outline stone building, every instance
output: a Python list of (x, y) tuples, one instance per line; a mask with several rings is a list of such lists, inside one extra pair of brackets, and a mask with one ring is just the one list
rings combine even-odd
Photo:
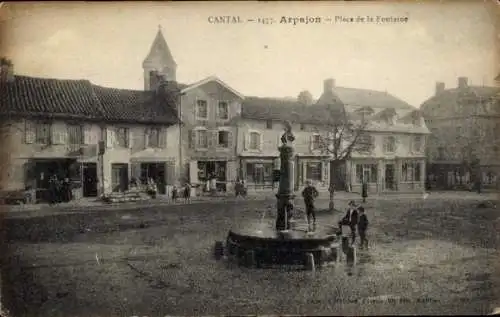
[(498, 99), (499, 88), (468, 85), (468, 79), (464, 77), (459, 77), (457, 87), (446, 89), (444, 83), (437, 82), (435, 94), (423, 103), (421, 107), (427, 125), (432, 133), (427, 147), (428, 175), (431, 186), (439, 188), (471, 188), (480, 181), (483, 187), (496, 187), (500, 150), (500, 109)]
[[(74, 198), (98, 196), (98, 194), (127, 190), (133, 177), (141, 182), (151, 177), (157, 182), (160, 194), (166, 194), (168, 189), (178, 178), (179, 154), (178, 148), (179, 132), (179, 120), (177, 116), (175, 94), (170, 91), (165, 83), (157, 82), (155, 89), (147, 91), (136, 91), (97, 86), (86, 80), (66, 80), (15, 75), (13, 65), (2, 65), (0, 92), (2, 128), (9, 130), (11, 148), (9, 170), (6, 190), (18, 190), (27, 189), (40, 200), (45, 200), (50, 177), (56, 175), (60, 179), (69, 178), (72, 183)], [(104, 155), (99, 155), (99, 143), (105, 146)]]
[[(362, 89), (338, 87), (333, 79), (326, 79), (323, 92), (317, 101), (312, 100), (309, 93), (302, 92), (297, 99), (247, 97), (243, 102), (241, 121), (238, 138), (238, 152), (240, 159), (240, 173), (246, 178), (250, 188), (261, 189), (272, 188), (272, 169), (279, 166), (277, 149), (283, 129), (282, 120), (291, 120), (296, 136), (296, 154), (294, 168), (296, 190), (302, 187), (307, 179), (312, 180), (320, 190), (327, 190), (331, 179), (338, 190), (360, 191), (362, 178), (367, 179), (370, 192), (395, 191), (423, 191), (425, 170), (425, 142), (429, 132), (418, 109), (385, 92)], [(332, 153), (324, 149), (321, 144), (324, 135), (332, 132), (331, 121), (341, 113), (346, 113), (349, 120), (366, 120), (363, 131), (365, 136), (369, 137), (371, 145), (364, 151), (353, 151), (351, 156), (339, 166), (332, 164)]]

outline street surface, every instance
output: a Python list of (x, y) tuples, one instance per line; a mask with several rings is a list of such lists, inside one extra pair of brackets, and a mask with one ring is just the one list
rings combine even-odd
[[(366, 315), (399, 314), (488, 314), (499, 304), (500, 286), (499, 273), (500, 220), (497, 208), (476, 208), (480, 195), (451, 199), (431, 195), (426, 199), (394, 196), (390, 199), (370, 199), (366, 207), (370, 225), (368, 236), (371, 248), (367, 251), (358, 251), (358, 264), (352, 272), (342, 264), (312, 272), (274, 269), (268, 270), (240, 268), (212, 258), (212, 248), (216, 240), (224, 241), (228, 230), (238, 223), (259, 219), (265, 210), (276, 208), (272, 200), (260, 201), (256, 200), (196, 203), (191, 205), (159, 206), (145, 207), (141, 210), (113, 209), (98, 211), (47, 214), (39, 217), (29, 216), (6, 219), (4, 237), (8, 243), (3, 251), (2, 297), (12, 316), (146, 316), (244, 314)], [(318, 222), (336, 223), (343, 213), (321, 212)], [(347, 200), (337, 202), (337, 209), (345, 210)], [(320, 208), (329, 205), (325, 199), (318, 202)], [(266, 216), (265, 221), (272, 221), (271, 216)]]

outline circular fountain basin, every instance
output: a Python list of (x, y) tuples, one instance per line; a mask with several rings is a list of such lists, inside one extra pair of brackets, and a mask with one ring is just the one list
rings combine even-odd
[(256, 222), (254, 223), (247, 223), (239, 227), (234, 228), (229, 231), (226, 242), (226, 252), (229, 258), (235, 259), (240, 263), (244, 263), (251, 266), (262, 267), (278, 265), (306, 265), (308, 256), (313, 255), (315, 266), (320, 266), (337, 260), (339, 255), (340, 239), (338, 235), (339, 229), (331, 225), (318, 224), (313, 232), (307, 232), (307, 224), (297, 225), (292, 225), (292, 229), (282, 232), (277, 232), (274, 228), (274, 223), (266, 223)]

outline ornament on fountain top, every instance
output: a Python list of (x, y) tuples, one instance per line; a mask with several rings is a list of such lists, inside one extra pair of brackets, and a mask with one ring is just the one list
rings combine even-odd
[(284, 122), (285, 130), (285, 131), (281, 138), (281, 143), (282, 141), (283, 145), (294, 142), (295, 138), (292, 132), (292, 126), (289, 120)]

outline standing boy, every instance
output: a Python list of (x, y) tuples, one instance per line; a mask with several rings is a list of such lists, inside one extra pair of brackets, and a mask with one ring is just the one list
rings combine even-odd
[(352, 244), (354, 244), (356, 237), (356, 227), (358, 223), (358, 211), (355, 205), (355, 201), (350, 201), (348, 205), (348, 209), (346, 214), (339, 224), (340, 225), (346, 225), (350, 227), (350, 229), (352, 237)]
[(366, 203), (366, 199), (368, 196), (368, 185), (366, 179), (364, 179), (362, 185), (362, 195), (363, 203)]
[(369, 223), (363, 206), (359, 206), (358, 208), (359, 216), (358, 227), (358, 231), (360, 238), (360, 249), (362, 249), (365, 245), (367, 249), (368, 247), (368, 241), (366, 238), (366, 233), (368, 226)]
[(302, 192), (302, 194), (304, 201), (306, 209), (307, 219), (309, 232), (311, 229), (311, 217), (313, 221), (313, 231), (315, 230), (316, 224), (315, 210), (314, 201), (315, 199), (319, 194), (317, 190), (312, 184), (313, 183), (309, 180), (306, 181), (306, 186)]

